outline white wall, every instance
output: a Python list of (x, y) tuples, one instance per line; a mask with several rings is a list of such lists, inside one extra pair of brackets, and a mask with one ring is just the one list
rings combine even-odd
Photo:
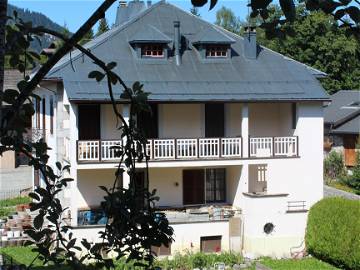
[(160, 104), (158, 109), (159, 117), (159, 138), (192, 138), (203, 137), (205, 133), (204, 128), (204, 104)]

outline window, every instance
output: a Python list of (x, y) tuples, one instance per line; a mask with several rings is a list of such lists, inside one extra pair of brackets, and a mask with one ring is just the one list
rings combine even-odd
[(209, 236), (205, 237), (201, 237), (200, 240), (201, 252), (207, 253), (220, 252), (221, 252), (221, 236)]
[(251, 193), (263, 193), (267, 191), (267, 165), (265, 164), (252, 164), (250, 165), (249, 166), (249, 177), (248, 192)]
[(183, 203), (186, 205), (191, 205), (208, 203), (219, 202), (225, 202), (226, 198), (225, 173), (225, 168), (219, 169), (208, 169), (204, 170), (200, 169), (186, 170), (183, 171)]
[(141, 49), (141, 55), (142, 57), (157, 58), (163, 58), (164, 56), (164, 46), (161, 44), (146, 44), (148, 45), (143, 45)]
[(41, 100), (37, 99), (35, 101), (35, 105), (36, 121), (35, 126), (36, 128), (40, 128), (40, 101)]
[(54, 108), (53, 99), (51, 96), (50, 103), (50, 133), (53, 134), (54, 128), (54, 118), (53, 120), (54, 114)]
[(222, 45), (208, 45), (206, 48), (206, 57), (209, 58), (217, 58), (221, 57), (222, 58), (226, 58), (228, 55), (228, 46)]
[(207, 169), (206, 172), (206, 202), (224, 202), (225, 200), (225, 169)]

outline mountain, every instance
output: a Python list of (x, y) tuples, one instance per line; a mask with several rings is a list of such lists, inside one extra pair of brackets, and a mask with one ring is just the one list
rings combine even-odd
[[(27, 9), (20, 8), (10, 4), (8, 4), (8, 16), (13, 16), (13, 12), (17, 10), (18, 16), (18, 17), (22, 19), (24, 22), (29, 21), (33, 22), (33, 26), (38, 26), (40, 25), (55, 31), (62, 32), (64, 31), (64, 27), (63, 27), (58, 24), (54, 22), (49, 18), (43, 14), (38, 12), (34, 12)], [(31, 47), (38, 52), (40, 52), (42, 48), (46, 48), (55, 40), (52, 36), (46, 35), (44, 35), (44, 36), (40, 38), (41, 42), (41, 46), (38, 41), (36, 41), (32, 42)]]

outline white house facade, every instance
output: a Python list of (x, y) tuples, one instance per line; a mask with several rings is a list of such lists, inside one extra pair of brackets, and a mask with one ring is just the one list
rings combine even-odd
[[(163, 1), (147, 7), (140, 0), (119, 5), (117, 26), (85, 45), (104, 62), (117, 61), (116, 70), (128, 85), (139, 80), (148, 92), (153, 115), (138, 115), (138, 123), (143, 123), (148, 135), (146, 153), (149, 157), (149, 190), (156, 188), (160, 199), (157, 205), (159, 211), (165, 212), (174, 230), (174, 241), (169, 249), (163, 248), (157, 250), (159, 255), (168, 255), (187, 250), (210, 252), (233, 251), (256, 255), (289, 256), (298, 247), (303, 245), (308, 209), (323, 196), (323, 102), (329, 100), (316, 78), (323, 73), (257, 45), (255, 32), (251, 30), (243, 38), (228, 32)], [(53, 163), (57, 160), (71, 164), (70, 177), (75, 179), (60, 197), (70, 209), (69, 216), (76, 235), (97, 242), (97, 233), (104, 228), (100, 205), (104, 193), (97, 186), (112, 186), (118, 158), (114, 156), (111, 146), (121, 143), (105, 84), (94, 81), (87, 76), (90, 71), (96, 68), (89, 59), (76, 51), (72, 53), (72, 65), (67, 56), (49, 73), (38, 90), (46, 105), (37, 107), (40, 116), (34, 115), (34, 125), (46, 130), (45, 137), (52, 150)], [(129, 105), (119, 99), (119, 107), (126, 119), (129, 115)], [(145, 163), (138, 163), (137, 168), (141, 185)], [(128, 180), (125, 174), (121, 181), (126, 188)], [(46, 116), (43, 123), (39, 118), (44, 111)], [(117, 95), (122, 91), (115, 88)]]

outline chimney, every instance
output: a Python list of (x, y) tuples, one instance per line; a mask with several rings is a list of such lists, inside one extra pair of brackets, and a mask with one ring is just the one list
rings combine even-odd
[(146, 7), (144, 1), (135, 0), (127, 2), (122, 0), (121, 0), (117, 9), (116, 19), (115, 22), (115, 26), (118, 26), (130, 20), (137, 15), (146, 9)]
[(181, 63), (181, 57), (180, 53), (181, 45), (180, 25), (180, 22), (178, 21), (174, 21), (174, 49), (175, 49), (174, 53), (175, 57), (176, 65), (180, 65)]
[(256, 28), (254, 27), (247, 27), (245, 28), (244, 43), (244, 56), (249, 59), (256, 59), (257, 57), (258, 49), (256, 39)]

